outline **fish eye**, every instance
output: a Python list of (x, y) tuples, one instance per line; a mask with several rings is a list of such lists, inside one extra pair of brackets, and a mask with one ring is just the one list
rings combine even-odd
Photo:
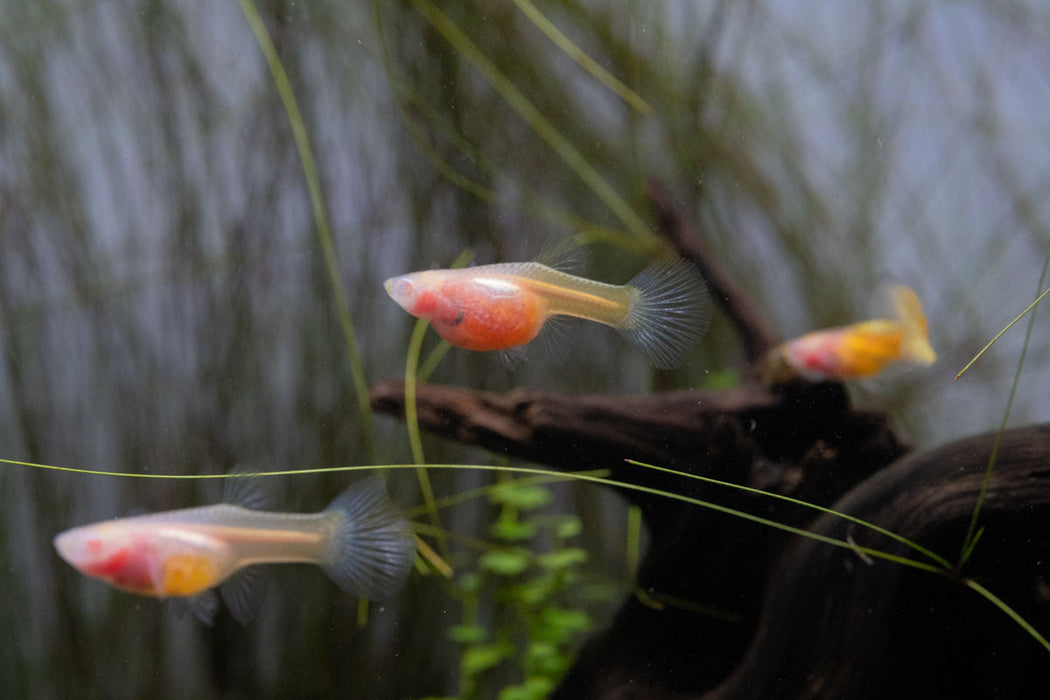
[(384, 286), (389, 296), (400, 303), (411, 298), (414, 291), (414, 285), (405, 276), (387, 279)]
[(400, 278), (394, 281), (394, 290), (395, 294), (401, 297), (407, 297), (413, 293), (413, 284), (408, 279)]

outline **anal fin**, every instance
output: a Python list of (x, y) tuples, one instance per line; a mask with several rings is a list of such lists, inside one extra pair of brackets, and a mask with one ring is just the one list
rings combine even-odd
[(196, 595), (185, 597), (173, 597), (167, 599), (169, 607), (181, 618), (188, 612), (205, 625), (212, 626), (219, 607), (219, 601), (218, 597), (212, 588)]
[(222, 599), (226, 604), (232, 616), (242, 625), (247, 625), (254, 617), (258, 611), (265, 597), (269, 578), (261, 567), (253, 566), (243, 569), (225, 582), (219, 589)]

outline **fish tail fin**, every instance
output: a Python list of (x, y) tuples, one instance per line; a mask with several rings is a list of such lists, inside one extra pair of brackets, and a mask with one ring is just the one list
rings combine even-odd
[(339, 514), (339, 524), (331, 536), (326, 556), (320, 564), (332, 580), (343, 589), (356, 595), (371, 600), (381, 600), (392, 597), (405, 582), (415, 560), (415, 541), (411, 526), (388, 499), (382, 478), (375, 476), (351, 485), (331, 503), (325, 512)]
[(891, 288), (890, 292), (895, 310), (903, 330), (903, 335), (901, 343), (901, 358), (907, 360), (930, 366), (936, 359), (936, 354), (928, 339), (928, 325), (919, 300), (915, 293), (910, 287), (899, 285)]
[(620, 331), (628, 341), (642, 351), (652, 364), (659, 368), (670, 369), (680, 365), (689, 351), (703, 336), (709, 324), (711, 302), (705, 283), (694, 265), (682, 258), (675, 258), (647, 267), (628, 283), (637, 293)]

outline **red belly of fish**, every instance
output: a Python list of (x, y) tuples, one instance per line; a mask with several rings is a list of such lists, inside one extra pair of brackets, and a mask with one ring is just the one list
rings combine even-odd
[(121, 588), (146, 593), (152, 593), (155, 586), (151, 569), (149, 563), (151, 554), (146, 546), (141, 543), (134, 543), (132, 549), (122, 548), (106, 559), (84, 566), (82, 570), (85, 574), (99, 578)]
[(520, 288), (513, 293), (502, 292), (496, 295), (483, 286), (468, 282), (447, 283), (442, 289), (442, 293), (449, 302), (455, 313), (441, 318), (432, 318), (431, 322), (436, 331), (445, 339), (457, 346), (476, 351), (500, 350), (515, 347), (529, 342), (538, 334), (546, 317), (545, 305), (538, 295)]

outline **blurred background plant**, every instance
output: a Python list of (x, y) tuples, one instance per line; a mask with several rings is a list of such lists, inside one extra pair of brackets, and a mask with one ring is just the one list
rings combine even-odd
[[(498, 697), (502, 700), (521, 700), (546, 697), (571, 664), (572, 653), (582, 634), (592, 628), (588, 613), (578, 607), (582, 599), (610, 600), (615, 589), (608, 584), (580, 582), (579, 569), (587, 560), (587, 550), (569, 544), (583, 531), (578, 515), (542, 515), (535, 513), (553, 498), (549, 489), (539, 484), (523, 484), (520, 480), (502, 482), (488, 491), (488, 499), (500, 507), (488, 533), (498, 545), (477, 557), (477, 571), (465, 570), (457, 576), (454, 595), (463, 602), (462, 622), (449, 630), (449, 638), (462, 645), (458, 698)], [(487, 673), (503, 664), (507, 673), (496, 675)]]
[[(589, 241), (587, 275), (622, 283), (645, 264), (648, 216), (642, 185), (652, 175), (664, 180), (716, 256), (751, 292), (785, 336), (870, 316), (882, 281), (913, 284), (926, 305), (940, 362), (932, 369), (853, 388), (857, 400), (891, 411), (902, 433), (922, 446), (996, 426), (1001, 415), (1022, 334), (1009, 335), (960, 383), (950, 379), (983, 342), (1030, 301), (1047, 245), (1048, 124), (1050, 17), (1044, 4), (665, 2), (558, 0), (542, 3), (321, 2), (258, 5), (301, 111), (315, 157), (337, 265), (369, 380), (402, 373), (412, 320), (384, 296), (381, 281), (394, 273), (448, 264), (468, 246), (479, 263), (532, 259), (547, 241), (572, 234)], [(383, 464), (410, 460), (403, 424), (359, 415), (351, 363), (289, 119), (246, 17), (235, 3), (0, 1), (0, 457), (139, 473), (223, 473), (239, 465), (258, 469), (366, 464), (369, 441)], [(310, 570), (280, 570), (257, 620), (246, 631), (223, 621), (212, 630), (80, 577), (55, 556), (49, 538), (73, 524), (125, 513), (210, 502), (219, 494), (198, 484), (79, 477), (4, 467), (0, 545), (7, 572), (0, 603), (0, 668), (4, 696), (301, 694), (407, 697), (453, 693), (471, 683), (463, 651), (500, 638), (500, 615), (542, 622), (521, 599), (479, 609), (477, 642), (443, 643), (463, 621), (460, 605), (435, 576), (421, 577), (359, 628), (356, 604)], [(552, 353), (531, 347), (527, 361), (510, 371), (495, 357), (453, 349), (431, 379), (489, 389), (536, 386), (571, 392), (633, 391), (720, 382), (740, 368), (736, 339), (718, 317), (695, 359), (673, 374), (656, 376), (611, 330), (574, 328)], [(576, 626), (555, 644), (557, 659), (568, 657), (586, 618), (596, 628), (608, 612), (570, 580), (582, 569), (629, 582), (623, 503), (594, 487), (558, 485), (548, 508), (508, 517), (474, 501), (442, 514), (447, 528), (513, 546), (489, 525), (573, 513), (582, 525), (578, 545), (546, 529), (549, 556), (581, 548), (589, 558), (566, 567), (550, 593)], [(1037, 327), (1012, 422), (1047, 419), (1047, 333)], [(284, 478), (282, 507), (320, 509), (346, 483), (343, 475)], [(485, 672), (486, 688), (525, 683), (535, 658), (514, 638), (515, 661)], [(457, 574), (458, 595), (487, 596), (501, 579), (484, 557)], [(627, 99), (558, 45), (538, 14), (639, 98)], [(490, 462), (490, 455), (428, 439), (428, 461)], [(433, 474), (439, 496), (487, 485), (490, 474)], [(420, 502), (414, 478), (391, 474), (394, 499), (406, 506)], [(530, 576), (552, 575), (528, 538)]]

